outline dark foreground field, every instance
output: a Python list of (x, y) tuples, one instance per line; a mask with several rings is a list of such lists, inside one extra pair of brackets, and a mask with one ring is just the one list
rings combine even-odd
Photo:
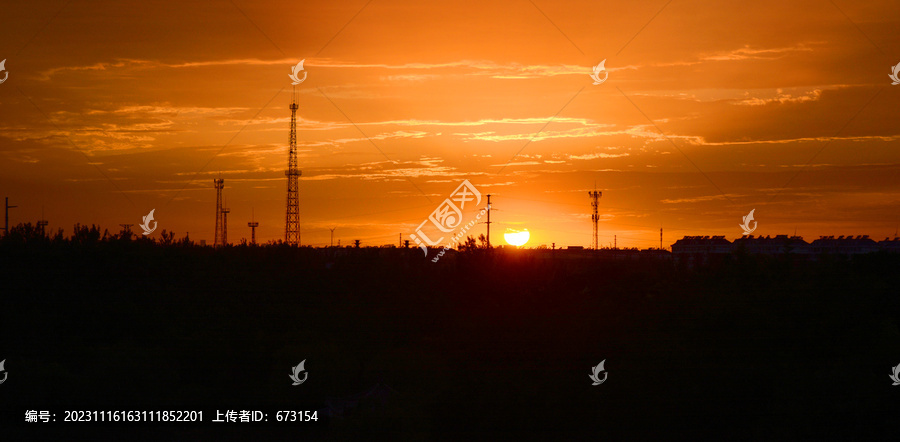
[[(4, 432), (25, 434), (32, 440), (57, 440), (81, 435), (122, 439), (276, 439), (457, 440), (518, 438), (552, 440), (648, 440), (697, 438), (727, 440), (887, 439), (895, 437), (900, 419), (900, 386), (891, 386), (891, 368), (900, 363), (900, 256), (880, 254), (799, 264), (786, 257), (732, 256), (721, 262), (690, 269), (668, 260), (629, 261), (569, 260), (531, 252), (473, 251), (433, 263), (416, 250), (386, 249), (329, 250), (233, 247), (222, 250), (123, 242), (87, 244), (1, 245), (0, 255), (1, 358), (5, 358), (9, 380), (0, 387)], [(26, 410), (204, 410), (208, 422), (213, 410), (319, 410), (318, 422), (298, 424), (111, 425), (23, 423)], [(305, 359), (308, 381), (291, 387), (290, 368)], [(603, 359), (609, 380), (592, 387), (589, 373)]]

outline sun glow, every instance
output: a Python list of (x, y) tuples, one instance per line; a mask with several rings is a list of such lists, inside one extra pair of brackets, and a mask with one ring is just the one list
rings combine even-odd
[(530, 238), (530, 234), (527, 229), (520, 231), (512, 229), (507, 229), (504, 234), (504, 238), (507, 243), (511, 245), (519, 247), (527, 243)]

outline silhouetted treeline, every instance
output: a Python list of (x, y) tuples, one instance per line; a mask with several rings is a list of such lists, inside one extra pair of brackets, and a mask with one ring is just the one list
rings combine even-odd
[(168, 232), (164, 229), (159, 233), (158, 238), (146, 237), (128, 230), (123, 230), (113, 233), (106, 229), (101, 232), (101, 228), (96, 225), (89, 226), (78, 224), (74, 225), (72, 234), (68, 237), (64, 235), (64, 230), (60, 228), (53, 232), (45, 232), (36, 225), (29, 223), (21, 223), (11, 228), (8, 234), (0, 236), (0, 244), (10, 247), (23, 246), (27, 244), (31, 248), (42, 246), (70, 244), (85, 245), (101, 243), (119, 243), (135, 241), (145, 244), (189, 246), (196, 245), (186, 236), (176, 241), (174, 232)]
[[(193, 406), (246, 409), (256, 407), (327, 410), (332, 403), (350, 404), (329, 418), (320, 439), (380, 438), (380, 432), (402, 433), (401, 439), (501, 439), (518, 432), (543, 440), (618, 439), (649, 440), (695, 438), (738, 440), (881, 439), (894, 434), (900, 391), (887, 377), (900, 360), (900, 300), (897, 282), (899, 255), (879, 254), (805, 262), (786, 256), (729, 255), (693, 269), (672, 260), (557, 259), (543, 252), (487, 250), (468, 240), (463, 252), (434, 263), (418, 249), (250, 247), (164, 247), (148, 240), (125, 240), (82, 225), (71, 238), (34, 239), (33, 227), (19, 226), (0, 242), (0, 271), (6, 368), (20, 378), (3, 386), (5, 411), (28, 407), (189, 409)], [(298, 426), (230, 429), (244, 435), (307, 435)], [(292, 367), (305, 358), (310, 380), (293, 388), (288, 376)], [(609, 375), (605, 384), (591, 387), (590, 370), (603, 359)], [(153, 437), (196, 435), (186, 426), (161, 428)], [(377, 384), (397, 393), (377, 399), (356, 399)]]

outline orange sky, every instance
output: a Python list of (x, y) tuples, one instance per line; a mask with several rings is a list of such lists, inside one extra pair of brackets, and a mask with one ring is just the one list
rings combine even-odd
[[(900, 2), (799, 1), (725, 2), (704, 1), (489, 1), (403, 2), (386, 0), (258, 2), (239, 1), (27, 2), (4, 6), (0, 20), (0, 55), (10, 76), (0, 87), (0, 195), (11, 198), (11, 223), (39, 220), (42, 206), (51, 229), (92, 222), (115, 231), (120, 223), (137, 224), (153, 208), (160, 228), (213, 242), (215, 202), (214, 177), (224, 178), (231, 243), (249, 237), (251, 210), (256, 214), (258, 241), (283, 239), (291, 67), (304, 58), (308, 79), (300, 86), (299, 135), (302, 244), (328, 245), (331, 226), (344, 245), (360, 238), (364, 245), (396, 244), (400, 233), (406, 238), (464, 178), (493, 196), (496, 244), (505, 228), (529, 228), (531, 245), (590, 245), (591, 237), (589, 188), (602, 190), (600, 244), (642, 248), (659, 246), (659, 227), (666, 229), (665, 247), (684, 235), (741, 236), (741, 217), (754, 208), (758, 235), (799, 234), (810, 240), (820, 235), (868, 234), (878, 239), (893, 235), (900, 221), (900, 129), (900, 86), (891, 86), (891, 67), (900, 62)], [(610, 79), (594, 86), (588, 74), (604, 58)]]

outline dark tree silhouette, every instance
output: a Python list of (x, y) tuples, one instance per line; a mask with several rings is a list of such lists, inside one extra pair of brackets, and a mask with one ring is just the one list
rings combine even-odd
[(107, 233), (101, 234), (99, 226), (93, 225), (90, 227), (75, 223), (73, 230), (73, 234), (70, 241), (79, 244), (94, 244), (99, 242), (107, 237)]
[(163, 229), (157, 242), (161, 245), (166, 246), (174, 244), (174, 236), (175, 236), (174, 232), (168, 232), (164, 229)]
[[(895, 435), (896, 395), (888, 377), (900, 339), (900, 305), (896, 277), (900, 254), (879, 253), (805, 261), (790, 255), (767, 256), (736, 252), (700, 265), (653, 257), (636, 259), (545, 250), (482, 253), (471, 236), (461, 247), (466, 253), (448, 254), (435, 264), (417, 248), (330, 248), (290, 247), (276, 240), (263, 247), (194, 247), (165, 230), (160, 241), (103, 236), (99, 227), (76, 225), (71, 237), (40, 238), (33, 225), (20, 224), (0, 239), (0, 273), (6, 367), (11, 373), (0, 407), (21, 424), (21, 411), (49, 404), (81, 409), (168, 409), (172, 407), (313, 410), (332, 414), (318, 426), (331, 434), (310, 436), (315, 440), (398, 439), (469, 439), (527, 432), (528, 439), (581, 440), (602, 438), (616, 440), (700, 439), (801, 440), (890, 440)], [(202, 427), (169, 425), (155, 439), (195, 439)], [(287, 377), (291, 368), (306, 358), (311, 381), (294, 388)], [(277, 439), (297, 438), (298, 425), (253, 428)], [(588, 374), (603, 359), (609, 374), (606, 383), (592, 387)], [(79, 431), (107, 430), (84, 426)]]

